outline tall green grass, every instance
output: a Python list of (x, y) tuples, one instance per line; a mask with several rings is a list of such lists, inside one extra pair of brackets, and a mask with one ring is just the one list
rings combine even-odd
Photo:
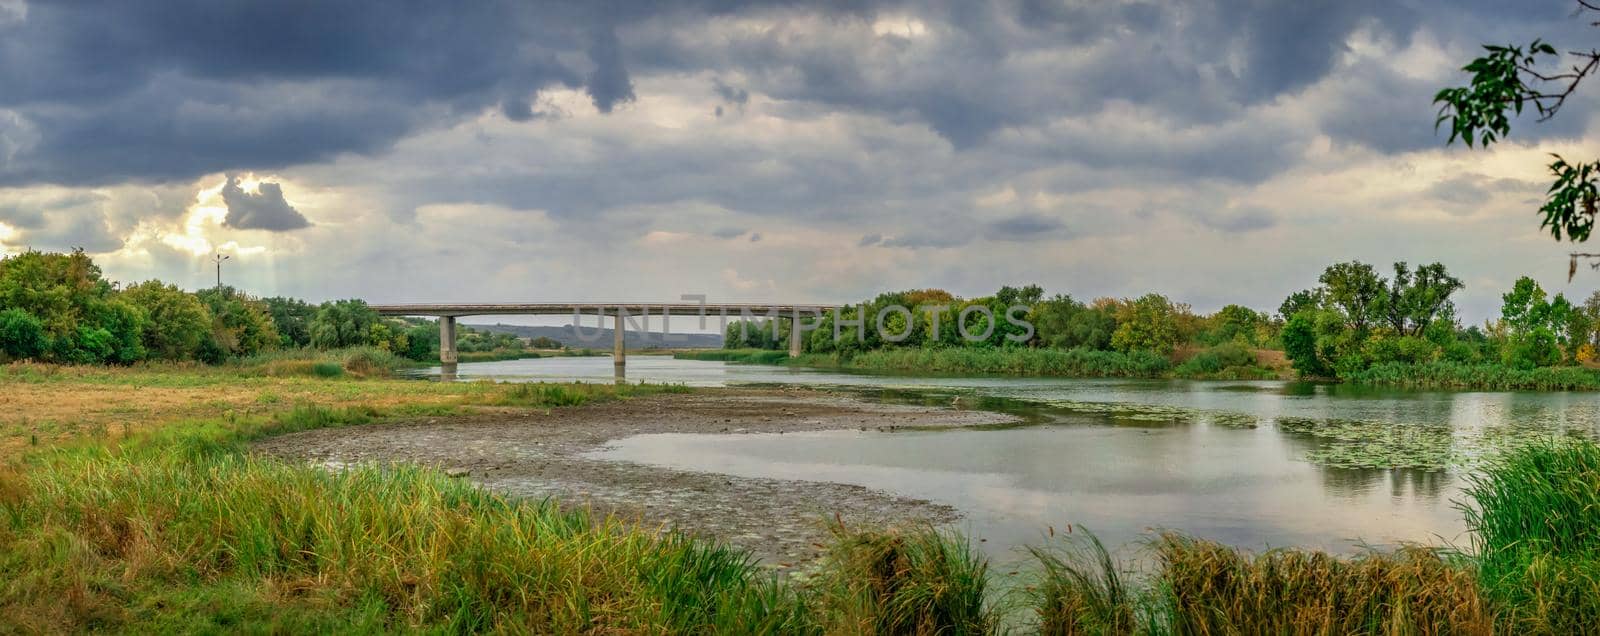
[(1130, 634), (1144, 626), (1157, 624), (1147, 613), (1152, 608), (1147, 596), (1125, 578), (1124, 568), (1092, 533), (1085, 532), (1080, 536), (1064, 538), (1064, 543), (1056, 546), (1027, 548), (1040, 567), (1036, 581), (1025, 588), (1025, 606), (1031, 609), (1037, 631), (1042, 634), (1063, 635), (1090, 634)]
[(912, 348), (894, 348), (868, 351), (848, 357), (833, 355), (803, 355), (799, 363), (820, 366), (841, 366), (847, 368), (876, 371), (1079, 377), (1121, 377), (1144, 378), (1162, 377), (1172, 366), (1166, 357), (1151, 352), (1137, 351), (1128, 353), (1082, 349), (1065, 350), (1037, 348), (946, 348), (934, 349)]
[(1479, 571), (1490, 597), (1503, 612), (1508, 629), (1522, 633), (1577, 633), (1593, 630), (1600, 621), (1600, 446), (1587, 441), (1551, 442), (1515, 451), (1493, 460), (1482, 472), (1470, 477), (1462, 510), (1475, 541)]
[(658, 394), (686, 393), (692, 391), (690, 387), (680, 384), (652, 384), (552, 383), (539, 382), (535, 383), (506, 383), (487, 400), (489, 404), (499, 406), (537, 407), (541, 408), (577, 406), (591, 402)]
[(1497, 364), (1465, 364), (1446, 361), (1424, 363), (1391, 362), (1376, 364), (1364, 370), (1351, 373), (1343, 378), (1353, 384), (1382, 385), (1421, 388), (1440, 388), (1494, 390), (1600, 390), (1600, 372), (1582, 367), (1544, 367), (1524, 370)]
[(675, 352), (672, 356), (676, 359), (767, 364), (779, 364), (788, 361), (789, 357), (786, 351), (758, 349), (709, 349), (703, 350)]
[(247, 357), (235, 359), (226, 364), (226, 368), (244, 375), (263, 376), (301, 376), (338, 377), (347, 373), (359, 376), (385, 376), (402, 369), (416, 367), (417, 363), (380, 348), (367, 346), (327, 350), (309, 348), (269, 350)]
[(966, 539), (954, 533), (925, 528), (902, 531), (848, 528), (841, 523), (833, 524), (834, 542), (821, 565), (818, 575), (809, 582), (809, 609), (831, 633), (868, 634), (987, 634), (997, 625), (986, 603), (987, 561), (978, 555)]
[[(203, 598), (218, 584), (232, 584), (265, 596), (289, 589), (283, 608), (291, 614), (330, 604), (380, 614), (385, 629), (426, 628), (461, 632), (491, 630), (566, 632), (608, 626), (620, 630), (682, 632), (713, 628), (732, 633), (799, 622), (800, 613), (764, 579), (743, 552), (669, 533), (659, 534), (541, 504), (513, 502), (433, 472), (417, 469), (360, 469), (336, 473), (239, 456), (169, 451), (58, 455), (5, 479), (9, 499), (0, 515), (8, 546), (0, 566), (8, 580), (0, 594), (8, 616), (77, 628), (142, 628), (143, 611), (125, 601), (159, 594), (169, 586), (190, 587)], [(202, 613), (181, 627), (186, 631), (229, 627)]]

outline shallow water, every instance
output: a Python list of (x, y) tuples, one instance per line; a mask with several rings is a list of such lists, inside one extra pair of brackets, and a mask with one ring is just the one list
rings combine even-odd
[[(1269, 381), (1239, 382), (918, 377), (861, 374), (636, 356), (629, 358), (628, 380), (712, 386), (774, 383), (851, 388), (892, 399), (951, 402), (959, 408), (1001, 408), (1022, 414), (1029, 424), (980, 430), (875, 430), (858, 430), (778, 435), (644, 435), (617, 441), (597, 456), (680, 469), (746, 476), (849, 483), (953, 505), (966, 515), (961, 527), (993, 554), (1040, 542), (1048, 528), (1089, 527), (1110, 545), (1131, 546), (1155, 528), (1172, 528), (1246, 548), (1301, 546), (1349, 552), (1364, 544), (1414, 542), (1466, 544), (1457, 501), (1465, 473), (1488, 451), (1548, 435), (1595, 435), (1600, 429), (1600, 398), (1584, 393), (1384, 391)], [(611, 381), (609, 357), (533, 359), (459, 365), (462, 379)]]

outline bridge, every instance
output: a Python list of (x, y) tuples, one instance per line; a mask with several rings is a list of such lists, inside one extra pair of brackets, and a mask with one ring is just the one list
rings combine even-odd
[(790, 330), (789, 351), (790, 356), (800, 356), (803, 331), (800, 327), (802, 316), (819, 316), (838, 307), (834, 305), (776, 304), (638, 303), (633, 302), (613, 303), (586, 302), (582, 303), (381, 304), (368, 306), (382, 316), (425, 316), (438, 318), (440, 333), (440, 359), (444, 374), (453, 375), (458, 361), (458, 354), (455, 347), (456, 319), (466, 316), (505, 315), (611, 315), (613, 319), (613, 359), (617, 378), (622, 378), (625, 365), (624, 335), (627, 323), (637, 316), (644, 321), (639, 324), (648, 330), (649, 316), (688, 316), (726, 319), (788, 319), (795, 322)]

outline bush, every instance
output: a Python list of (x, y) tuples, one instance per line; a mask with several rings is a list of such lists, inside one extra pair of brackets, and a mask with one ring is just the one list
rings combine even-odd
[(343, 375), (344, 369), (340, 364), (333, 362), (316, 362), (311, 365), (312, 374), (318, 377), (329, 378), (339, 377)]
[(362, 376), (369, 376), (386, 375), (396, 370), (406, 367), (409, 363), (400, 357), (386, 350), (368, 346), (349, 349), (344, 356), (343, 367), (346, 371)]
[(0, 352), (14, 359), (24, 359), (38, 357), (45, 351), (47, 343), (44, 326), (40, 320), (22, 309), (12, 308), (0, 312)]
[(1257, 367), (1255, 355), (1247, 349), (1235, 343), (1226, 343), (1199, 352), (1174, 369), (1174, 374), (1183, 377), (1206, 377), (1222, 375), (1238, 376), (1242, 375), (1259, 377), (1263, 374), (1271, 375), (1270, 371)]

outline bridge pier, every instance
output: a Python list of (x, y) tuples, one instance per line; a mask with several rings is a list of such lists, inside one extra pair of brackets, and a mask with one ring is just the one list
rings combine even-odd
[(613, 347), (614, 377), (618, 382), (625, 381), (625, 327), (622, 311), (617, 311), (614, 315), (614, 338)]
[(791, 329), (788, 346), (788, 354), (791, 359), (799, 357), (802, 352), (802, 340), (803, 332), (801, 318), (797, 309), (791, 320)]
[(456, 346), (456, 316), (439, 316), (441, 379), (454, 379), (457, 369), (458, 357)]

